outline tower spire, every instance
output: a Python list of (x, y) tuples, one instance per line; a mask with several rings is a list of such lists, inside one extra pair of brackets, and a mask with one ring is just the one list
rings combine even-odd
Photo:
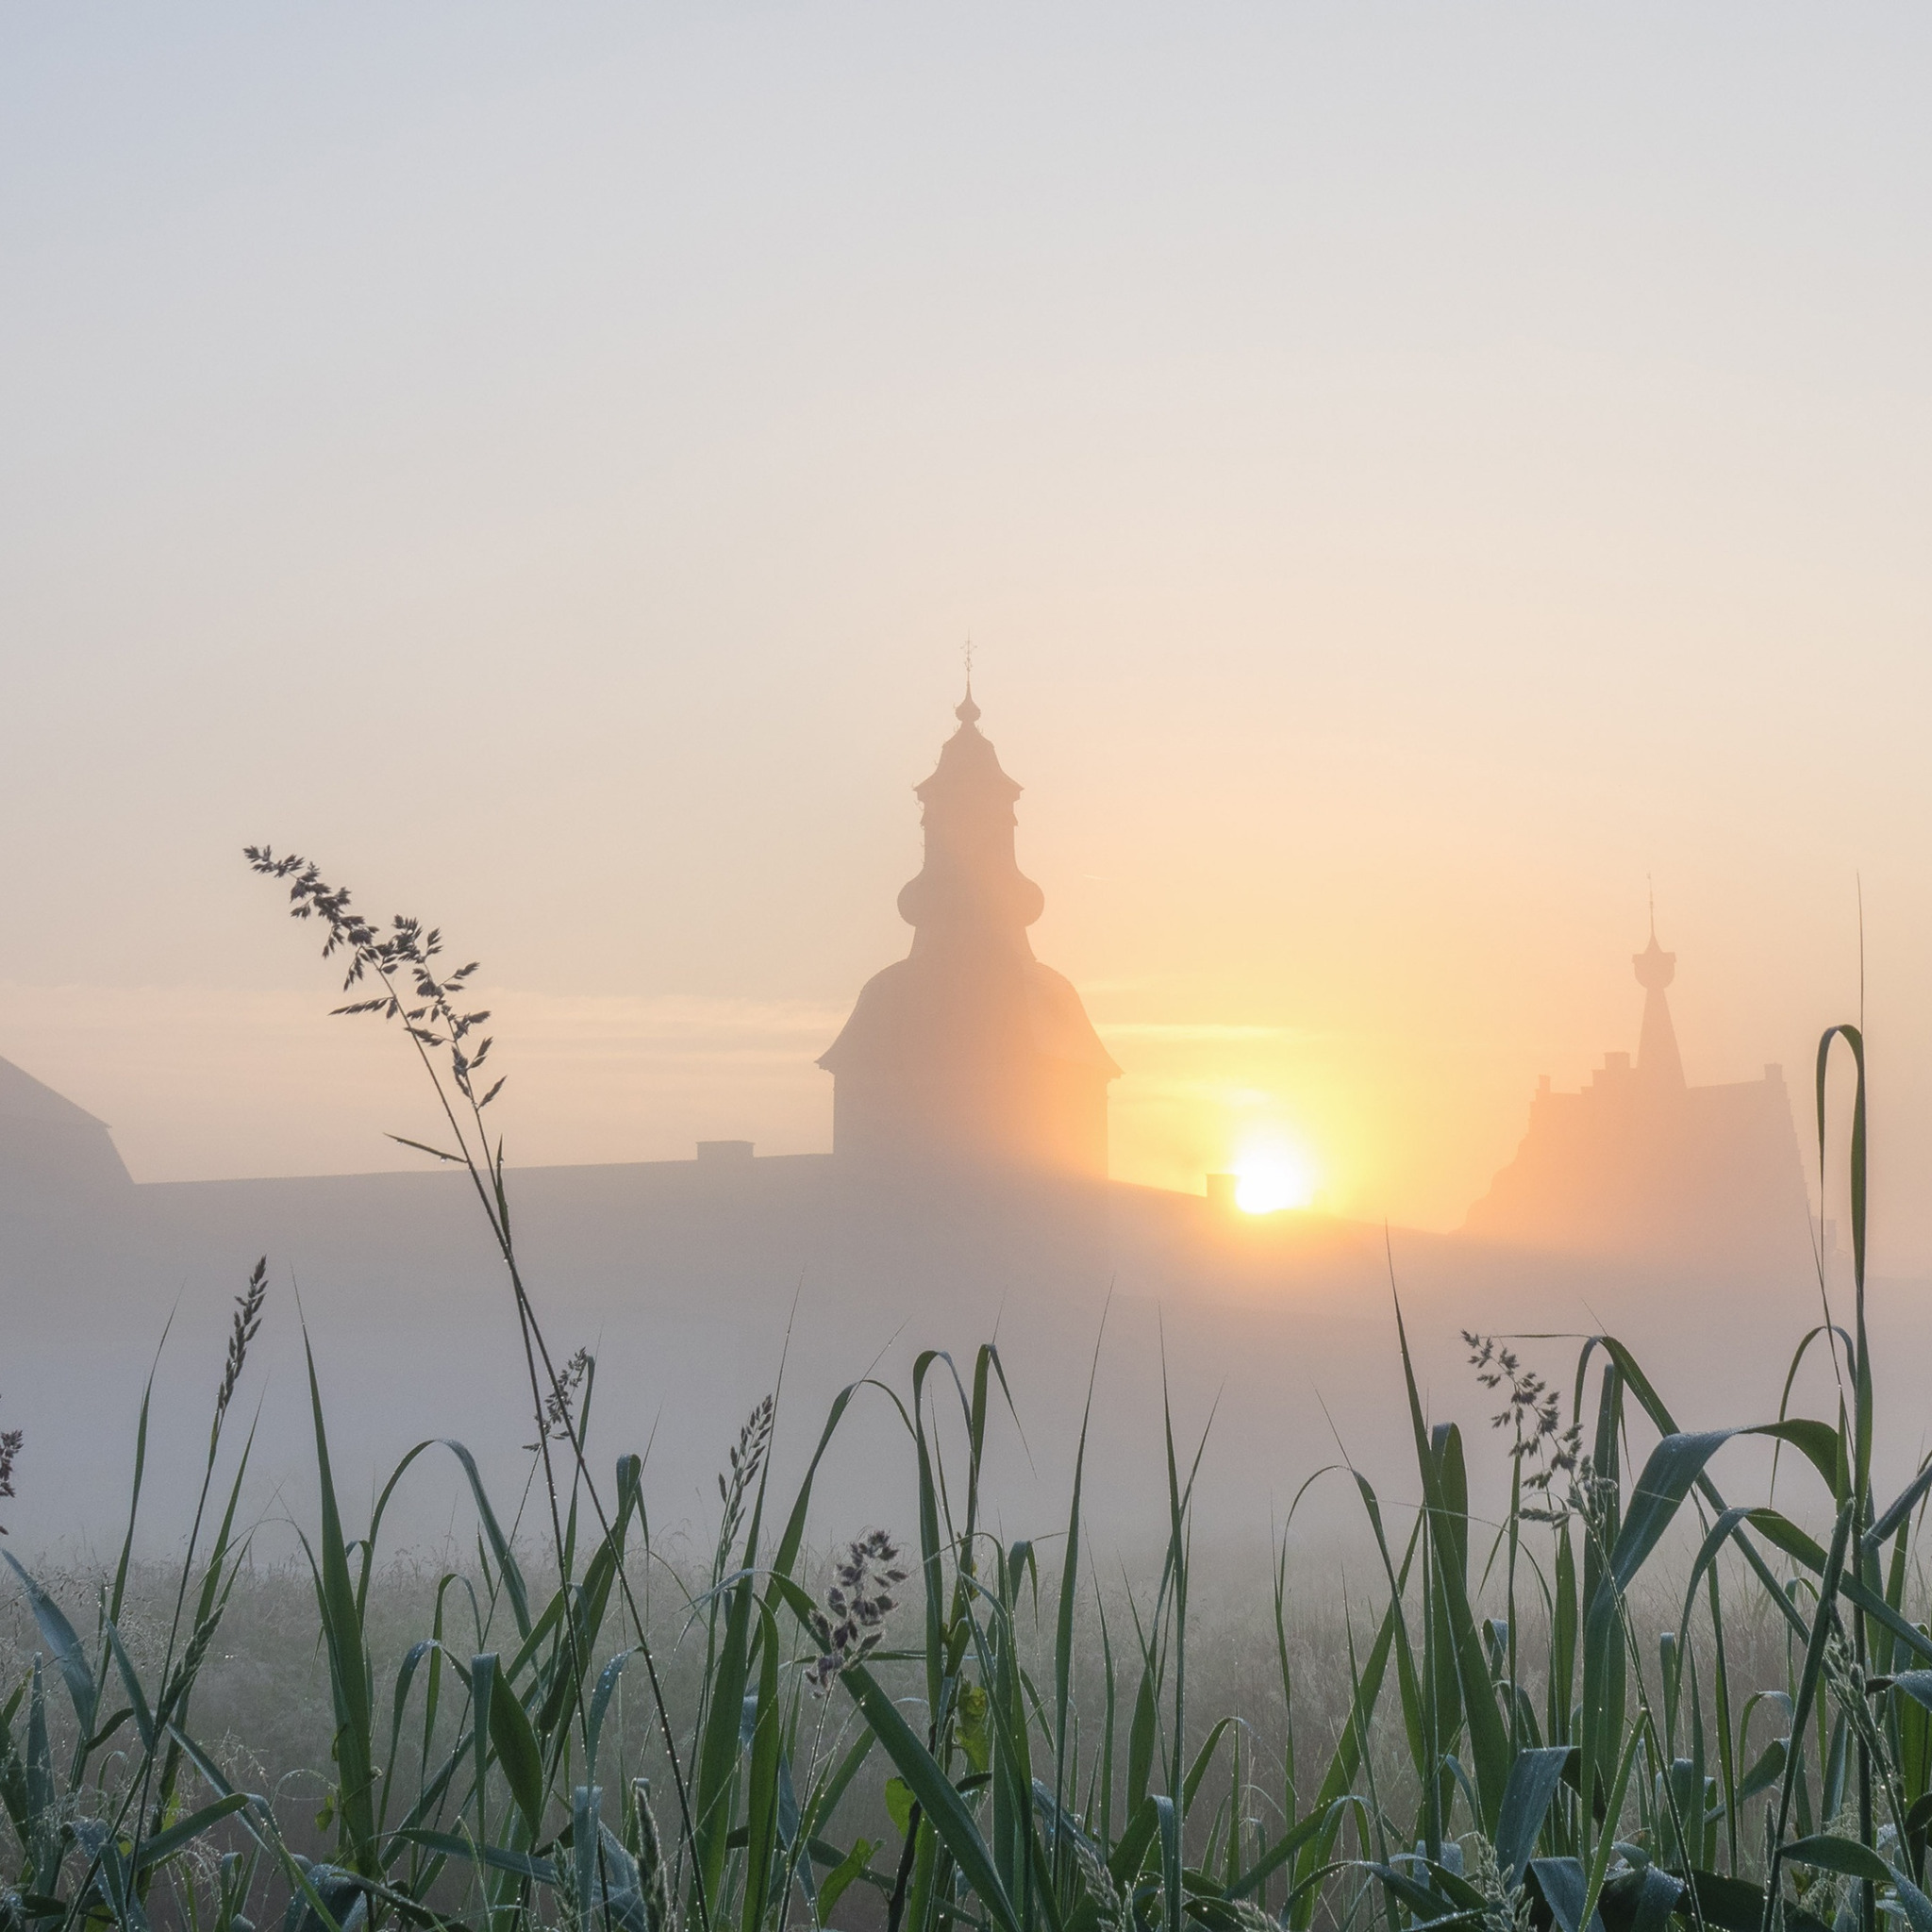
[(898, 901), (901, 916), (916, 929), (915, 953), (938, 945), (950, 949), (960, 944), (1010, 948), (1030, 958), (1025, 930), (1040, 918), (1044, 901), (1039, 886), (1020, 873), (1015, 855), (1015, 803), (1023, 789), (1002, 770), (994, 748), (976, 726), (981, 711), (971, 695), (970, 670), (966, 695), (955, 711), (960, 726), (941, 748), (936, 771), (913, 790), (921, 804), (924, 854), (921, 873), (903, 889)]
[(1683, 1067), (1667, 1000), (1667, 990), (1674, 978), (1675, 954), (1663, 952), (1656, 936), (1654, 887), (1650, 896), (1650, 931), (1647, 948), (1632, 957), (1635, 975), (1646, 993), (1636, 1070), (1641, 1077), (1660, 1087), (1675, 1090), (1685, 1087)]
[(956, 708), (955, 715), (965, 724), (974, 724), (982, 713), (973, 697), (972, 677), (974, 646), (970, 637), (963, 646), (962, 655), (965, 668), (965, 689), (963, 700)]

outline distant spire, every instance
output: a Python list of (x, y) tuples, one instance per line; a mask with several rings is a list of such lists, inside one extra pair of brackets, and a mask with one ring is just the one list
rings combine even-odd
[(964, 645), (962, 654), (965, 667), (965, 694), (962, 702), (956, 709), (955, 715), (965, 724), (974, 724), (982, 713), (973, 697), (972, 675), (974, 647), (970, 638)]
[(1651, 895), (1649, 941), (1645, 949), (1631, 959), (1639, 984), (1645, 989), (1646, 997), (1640, 1039), (1637, 1073), (1645, 1079), (1674, 1090), (1686, 1085), (1681, 1058), (1665, 993), (1674, 977), (1675, 955), (1662, 950), (1656, 936), (1654, 889)]

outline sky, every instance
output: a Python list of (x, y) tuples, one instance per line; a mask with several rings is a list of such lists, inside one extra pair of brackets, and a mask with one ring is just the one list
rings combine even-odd
[(1448, 1228), (1514, 1150), (1539, 1074), (1571, 1087), (1636, 1037), (1648, 892), (1678, 967), (1674, 1010), (1693, 1083), (1786, 1069), (1802, 1111), (1820, 1029), (1865, 1012), (1873, 1058), (1874, 1265), (1932, 1273), (1931, 1018), (1932, 261), (1932, 19), (1906, 6), (502, 7), (82, 5), (0, 13), (0, 1052), (109, 1122), (137, 1179), (367, 1170), (417, 1158), (383, 1136), (429, 1124), (397, 1041), (328, 1013), (334, 980), (239, 854), (252, 841), (309, 854), (366, 908), (440, 922), (494, 1010), (511, 1161), (675, 1158), (707, 1137), (800, 1153), (830, 1145), (830, 1079), (813, 1067), (866, 977), (907, 947), (893, 897), (920, 862), (914, 785), (952, 727), (969, 637), (984, 728), (1019, 781), (1021, 863), (1047, 895), (1035, 950), (1077, 983), (1115, 1059), (1114, 1174), (1189, 1189), (1261, 1143), (1293, 1150), (1334, 1211)]

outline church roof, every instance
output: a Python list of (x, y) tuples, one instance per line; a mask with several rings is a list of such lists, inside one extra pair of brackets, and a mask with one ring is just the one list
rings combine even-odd
[(0, 1058), (0, 1118), (72, 1127), (88, 1126), (105, 1129), (107, 1124), (6, 1058)]
[(994, 747), (977, 727), (981, 710), (973, 698), (969, 685), (964, 700), (954, 711), (961, 725), (942, 745), (935, 771), (913, 790), (924, 805), (982, 796), (989, 804), (1010, 806), (1024, 790), (1001, 768)]
[(1013, 960), (991, 981), (972, 981), (917, 956), (892, 962), (868, 979), (843, 1028), (816, 1063), (830, 1073), (859, 1066), (904, 1069), (930, 1056), (935, 1047), (994, 1058), (1018, 1048), (1113, 1078), (1121, 1072), (1095, 1031), (1074, 985), (1063, 975), (1030, 957)]

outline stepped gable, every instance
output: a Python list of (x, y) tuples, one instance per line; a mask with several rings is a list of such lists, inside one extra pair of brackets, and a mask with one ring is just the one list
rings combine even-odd
[(1019, 871), (1014, 850), (1015, 803), (1021, 792), (980, 729), (969, 681), (958, 729), (942, 747), (937, 768), (915, 791), (923, 806), (924, 868), (899, 893), (898, 910), (915, 932), (909, 955), (869, 980), (841, 1033), (817, 1063), (834, 1075), (834, 1152), (841, 1163), (910, 1164), (943, 1170), (992, 1168), (1105, 1178), (1108, 1159), (1108, 1086), (1120, 1071), (1098, 1039), (1072, 983), (1036, 959), (1026, 932), (1044, 909), (1041, 890)]
[(1632, 961), (1645, 999), (1635, 1063), (1627, 1052), (1610, 1052), (1581, 1092), (1555, 1092), (1545, 1074), (1532, 1102), (1528, 1127), (1515, 1158), (1466, 1216), (1465, 1231), (1482, 1238), (1546, 1248), (1699, 1265), (1721, 1273), (1810, 1268), (1812, 1222), (1789, 1095), (1780, 1066), (1767, 1065), (1759, 1080), (1701, 1087), (1689, 1086), (1667, 999), (1677, 961), (1658, 946), (1653, 919), (1649, 943)]
[(132, 1182), (105, 1124), (8, 1060), (0, 1058), (0, 1196), (10, 1205), (36, 1205), (48, 1200), (131, 1188)]

